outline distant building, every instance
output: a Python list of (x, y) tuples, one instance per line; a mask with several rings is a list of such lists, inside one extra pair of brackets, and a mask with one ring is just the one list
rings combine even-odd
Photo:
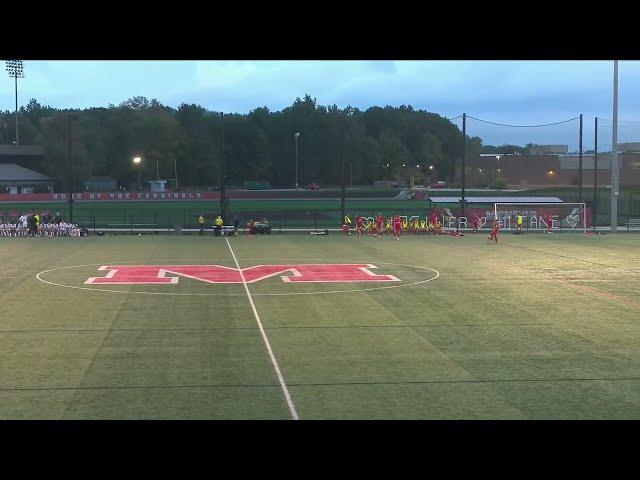
[(561, 154), (568, 154), (568, 145), (537, 145), (534, 147), (530, 148), (528, 152), (530, 156), (550, 155)]
[(36, 190), (44, 190), (48, 192), (53, 192), (54, 180), (47, 176), (40, 173), (20, 166), (15, 164), (3, 163), (0, 166), (0, 193), (19, 194), (32, 193)]
[(626, 152), (640, 152), (640, 142), (630, 142), (628, 143), (618, 143), (617, 145), (618, 147), (616, 151), (625, 153)]
[(165, 187), (167, 183), (167, 180), (151, 180), (150, 182), (149, 180), (150, 187), (150, 191), (155, 193), (156, 192), (165, 192)]
[(84, 182), (85, 191), (94, 192), (112, 192), (117, 190), (117, 180), (111, 177), (107, 176), (91, 176), (88, 180)]
[[(467, 168), (466, 183), (469, 187), (478, 185), (483, 182), (483, 175), (499, 173), (505, 177), (510, 188), (532, 188), (558, 186), (576, 186), (579, 181), (579, 154), (568, 154), (524, 155), (520, 156), (497, 154), (484, 154), (474, 159), (467, 159)], [(622, 151), (618, 155), (620, 166), (620, 187), (640, 186), (640, 150), (635, 152)], [(611, 153), (598, 153), (597, 183), (601, 186), (611, 185)], [(582, 154), (582, 182), (584, 187), (593, 186), (595, 158), (594, 154)], [(458, 164), (456, 170), (456, 178), (460, 181), (460, 172)]]
[(19, 146), (11, 145), (0, 145), (0, 164), (15, 164), (26, 168), (30, 168), (39, 164), (41, 164), (44, 159), (44, 150), (41, 146), (33, 145), (23, 145)]

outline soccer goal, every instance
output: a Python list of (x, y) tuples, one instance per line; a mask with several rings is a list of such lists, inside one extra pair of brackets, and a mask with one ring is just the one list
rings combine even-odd
[(518, 231), (518, 216), (522, 216), (522, 231), (560, 231), (585, 233), (590, 221), (589, 212), (584, 203), (512, 203), (503, 202), (494, 204), (494, 219), (497, 219), (502, 230)]

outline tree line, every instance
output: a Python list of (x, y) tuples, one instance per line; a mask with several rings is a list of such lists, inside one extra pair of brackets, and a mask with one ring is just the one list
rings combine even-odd
[[(156, 178), (156, 167), (163, 179), (173, 179), (177, 169), (179, 187), (215, 186), (220, 184), (219, 160), (222, 154), (224, 133), (225, 177), (227, 185), (242, 185), (244, 181), (267, 181), (273, 186), (292, 186), (295, 181), (295, 133), (300, 133), (298, 140), (298, 164), (300, 185), (315, 182), (327, 185), (338, 185), (341, 181), (341, 162), (344, 155), (344, 177), (355, 185), (368, 185), (377, 180), (406, 178), (409, 174), (418, 176), (423, 181), (454, 180), (455, 166), (463, 154), (462, 132), (445, 117), (409, 106), (391, 107), (372, 107), (363, 111), (353, 107), (323, 106), (306, 94), (281, 111), (271, 111), (265, 107), (256, 108), (247, 114), (225, 114), (222, 123), (220, 114), (195, 104), (183, 104), (176, 108), (167, 107), (154, 99), (134, 97), (118, 105), (78, 110), (51, 108), (33, 99), (19, 111), (20, 144), (41, 145), (46, 153), (42, 163), (31, 167), (54, 178), (58, 188), (66, 188), (66, 170), (68, 150), (67, 117), (72, 115), (72, 151), (74, 191), (78, 191), (90, 176), (111, 176), (124, 188), (132, 188), (137, 182), (137, 172), (131, 160), (135, 156), (142, 156), (141, 173), (143, 180)], [(0, 112), (4, 126), (0, 133), (0, 143), (12, 143), (15, 136), (13, 111)], [(481, 152), (482, 143), (479, 137), (466, 137), (468, 158)]]

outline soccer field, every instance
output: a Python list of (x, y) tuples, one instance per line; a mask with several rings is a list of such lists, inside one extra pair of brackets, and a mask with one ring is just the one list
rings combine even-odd
[(0, 419), (415, 419), (639, 419), (640, 411), (640, 236), (629, 234), (586, 236), (579, 234), (501, 234), (499, 244), (490, 244), (485, 233), (461, 237), (406, 236), (401, 239), (296, 234), (230, 238), (187, 236), (116, 236), (79, 238), (0, 238)]

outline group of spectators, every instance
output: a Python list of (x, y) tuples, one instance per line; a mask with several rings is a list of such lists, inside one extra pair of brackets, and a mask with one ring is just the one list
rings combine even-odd
[[(220, 215), (215, 217), (213, 224), (214, 236), (229, 235), (238, 236), (239, 232), (240, 220), (235, 214), (233, 217), (233, 228), (227, 227), (224, 226), (224, 221)], [(246, 226), (248, 235), (252, 236), (256, 233), (271, 234), (271, 226), (269, 222), (265, 217), (260, 221), (250, 219)], [(199, 235), (203, 235), (206, 228), (206, 219), (204, 214), (201, 214), (198, 218)]]
[(37, 212), (29, 212), (21, 215), (18, 219), (13, 221), (9, 220), (0, 220), (0, 236), (5, 237), (22, 237), (26, 236), (59, 237), (71, 237), (75, 238), (81, 236), (81, 231), (77, 224), (68, 223), (63, 220), (59, 212), (52, 218), (48, 211), (41, 214)]

